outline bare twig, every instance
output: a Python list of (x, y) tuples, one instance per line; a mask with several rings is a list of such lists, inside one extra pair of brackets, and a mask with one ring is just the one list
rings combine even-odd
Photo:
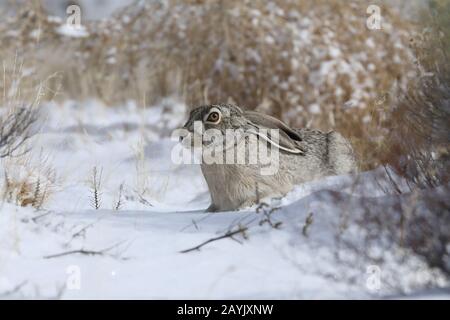
[(0, 159), (9, 156), (18, 156), (25, 153), (30, 150), (27, 149), (21, 152), (17, 150), (22, 147), (33, 135), (31, 128), (33, 124), (37, 121), (37, 113), (33, 107), (21, 107), (0, 119)]
[(93, 206), (96, 210), (100, 209), (101, 203), (101, 191), (100, 193), (101, 186), (102, 174), (103, 170), (102, 169), (98, 170), (97, 167), (94, 167), (93, 170), (91, 185), (92, 193), (93, 193), (93, 197), (92, 202), (93, 200)]
[(91, 223), (86, 225), (72, 235), (71, 239), (73, 239), (79, 236), (84, 233), (85, 233), (86, 230), (94, 225), (98, 221), (95, 221)]
[(61, 300), (63, 296), (66, 291), (67, 287), (66, 289), (66, 284), (61, 285), (58, 289), (57, 287), (57, 291), (54, 297), (50, 298), (53, 300)]
[(118, 197), (117, 201), (114, 207), (114, 210), (118, 211), (118, 209), (119, 211), (122, 205), (122, 201), (121, 197), (122, 199), (123, 188), (124, 184), (122, 184), (124, 183), (120, 184), (119, 190)]
[(192, 222), (196, 230), (199, 230), (199, 228), (195, 220), (193, 219), (192, 218)]
[(275, 222), (272, 219), (272, 214), (280, 209), (280, 207), (272, 207), (268, 204), (264, 202), (261, 202), (256, 209), (256, 213), (261, 213), (264, 217), (260, 220), (259, 225), (268, 224), (273, 228), (278, 229), (279, 229), (282, 224), (283, 223), (279, 221)]
[(148, 200), (143, 197), (143, 195), (139, 194), (138, 193), (139, 198), (139, 202), (140, 202), (145, 205), (153, 207), (153, 206)]
[(180, 253), (186, 253), (199, 250), (204, 246), (210, 243), (221, 240), (226, 238), (230, 238), (234, 240), (237, 240), (233, 238), (233, 237), (238, 234), (242, 234), (245, 239), (247, 236), (245, 232), (248, 230), (248, 227), (242, 226), (237, 226), (239, 227), (235, 230), (228, 230), (225, 234), (209, 239), (194, 247), (180, 251)]
[(54, 212), (51, 211), (47, 211), (49, 212), (46, 212), (37, 216), (36, 216), (30, 219), (34, 222), (35, 222), (41, 218), (42, 218)]
[(68, 255), (75, 254), (80, 253), (78, 254), (93, 255), (103, 255), (104, 253), (104, 251), (103, 250), (99, 251), (87, 250), (83, 249), (80, 249), (76, 250), (68, 251), (56, 254), (44, 256), (44, 259), (48, 259), (55, 258)]
[(69, 255), (76, 254), (93, 255), (91, 256), (100, 255), (104, 255), (109, 251), (117, 247), (124, 242), (120, 242), (115, 244), (114, 245), (101, 250), (96, 250), (78, 249), (59, 253), (45, 256), (42, 258), (47, 259), (49, 259), (56, 258)]
[(16, 293), (20, 291), (20, 289), (28, 283), (28, 281), (23, 281), (10, 290), (6, 291), (2, 293), (0, 293), (0, 297), (7, 297)]
[(305, 220), (305, 225), (303, 226), (302, 231), (303, 236), (308, 237), (308, 230), (310, 226), (313, 222), (313, 214), (311, 211), (311, 214), (310, 212)]

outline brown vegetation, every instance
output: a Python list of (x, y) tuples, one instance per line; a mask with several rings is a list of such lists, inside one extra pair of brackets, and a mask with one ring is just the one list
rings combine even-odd
[(385, 99), (389, 94), (396, 95), (396, 89), (405, 88), (409, 78), (414, 75), (411, 51), (408, 47), (411, 26), (386, 7), (382, 7), (383, 23), (381, 30), (370, 30), (366, 27), (367, 5), (361, 2), (296, 0), (284, 1), (180, 1), (174, 0), (165, 5), (158, 2), (131, 5), (116, 13), (111, 19), (83, 25), (89, 36), (72, 37), (60, 30), (65, 21), (49, 16), (37, 1), (17, 10), (17, 14), (0, 24), (1, 57), (12, 59), (17, 53), (23, 60), (28, 73), (24, 80), (31, 87), (36, 86), (36, 79), (47, 79), (47, 98), (74, 99), (98, 98), (110, 105), (116, 105), (131, 99), (143, 104), (151, 104), (166, 96), (173, 95), (181, 97), (191, 106), (207, 102), (221, 102), (232, 101), (242, 106), (275, 115), (292, 125), (313, 127), (325, 130), (336, 129), (352, 139), (364, 169), (379, 165), (387, 131), (384, 123), (390, 108)]

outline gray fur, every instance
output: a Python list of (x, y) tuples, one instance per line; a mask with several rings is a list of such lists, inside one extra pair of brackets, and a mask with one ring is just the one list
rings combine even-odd
[[(344, 174), (356, 171), (356, 163), (350, 143), (339, 133), (332, 131), (325, 133), (317, 130), (301, 129), (292, 129), (277, 119), (254, 111), (244, 111), (238, 107), (228, 104), (202, 106), (193, 110), (185, 126), (192, 133), (194, 121), (202, 121), (205, 130), (211, 128), (220, 129), (224, 134), (226, 129), (276, 128), (280, 130), (280, 146), (301, 151), (297, 153), (279, 150), (279, 170), (273, 175), (261, 175), (260, 166), (247, 164), (201, 164), (201, 169), (210, 190), (212, 203), (207, 211), (221, 211), (234, 210), (255, 204), (259, 198), (268, 197), (281, 197), (291, 190), (295, 185), (327, 176)], [(222, 114), (222, 120), (217, 124), (205, 123), (204, 118), (210, 112), (211, 108), (219, 109)], [(243, 139), (239, 143), (247, 143), (247, 140)]]

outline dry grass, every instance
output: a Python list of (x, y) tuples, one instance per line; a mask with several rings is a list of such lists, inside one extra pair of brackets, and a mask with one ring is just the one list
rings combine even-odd
[(56, 175), (46, 156), (42, 152), (33, 154), (29, 152), (33, 147), (32, 139), (39, 129), (39, 105), (42, 100), (51, 98), (53, 95), (47, 86), (47, 81), (51, 81), (53, 75), (42, 81), (36, 81), (28, 72), (23, 60), (16, 51), (10, 60), (2, 59), (3, 70), (2, 75), (0, 100), (2, 108), (0, 108), (0, 154), (2, 173), (2, 178), (0, 182), (0, 187), (2, 191), (3, 200), (21, 206), (31, 206), (39, 210), (50, 197), (54, 191), (56, 183)]
[(433, 187), (447, 184), (450, 180), (450, 127), (449, 123), (450, 113), (449, 103), (450, 99), (450, 64), (449, 60), (450, 36), (450, 25), (446, 25), (441, 22), (442, 15), (449, 17), (450, 1), (439, 1), (447, 4), (447, 10), (442, 10), (440, 14), (429, 17), (418, 40), (412, 44), (415, 52), (418, 75), (394, 102), (395, 108), (392, 112), (389, 121), (391, 131), (388, 143), (387, 162), (394, 166), (397, 172), (408, 178), (416, 185), (420, 187)]
[(41, 209), (45, 203), (50, 198), (54, 191), (57, 183), (56, 178), (56, 174), (53, 168), (49, 164), (49, 160), (40, 155), (39, 161), (33, 161), (28, 155), (19, 157), (4, 159), (3, 164), (4, 170), (2, 188), (3, 200), (21, 206), (31, 206), (37, 209)]
[[(431, 2), (437, 8), (431, 15), (424, 13), (423, 30), (411, 45), (414, 50), (418, 75), (398, 97), (390, 99), (393, 106), (385, 125), (389, 130), (389, 136), (386, 140), (382, 161), (407, 180), (411, 193), (402, 196), (403, 202), (390, 210), (384, 207), (382, 212), (369, 207), (361, 223), (372, 237), (367, 240), (368, 244), (378, 240), (381, 234), (387, 234), (395, 243), (423, 257), (429, 266), (437, 268), (450, 276), (450, 203), (449, 199), (450, 187), (450, 63), (449, 55), (450, 43), (450, 26), (448, 18), (450, 13), (450, 0)], [(401, 193), (395, 182), (391, 179), (396, 190)]]
[(101, 206), (102, 199), (102, 189), (103, 183), (102, 178), (103, 174), (103, 170), (102, 168), (94, 167), (89, 182), (92, 196), (91, 203), (92, 207), (96, 210), (99, 210)]
[(381, 160), (378, 154), (383, 149), (385, 136), (388, 132), (383, 122), (390, 106), (383, 100), (389, 93), (395, 95), (393, 87), (404, 88), (414, 70), (411, 65), (411, 52), (408, 47), (408, 35), (413, 28), (383, 6), (383, 29), (374, 31), (365, 28), (367, 3), (332, 0), (246, 1), (171, 0), (166, 6), (157, 2), (130, 5), (109, 20), (85, 25), (90, 37), (74, 38), (59, 34), (58, 29), (63, 22), (48, 16), (37, 1), (17, 10), (17, 15), (0, 24), (1, 41), (5, 44), (0, 53), (3, 57), (19, 55), (25, 62), (28, 75), (23, 79), (33, 86), (33, 78), (44, 79), (53, 75), (47, 82), (49, 98), (57, 92), (56, 98), (80, 100), (96, 96), (112, 106), (130, 99), (152, 103), (166, 96), (175, 95), (181, 97), (191, 106), (207, 102), (231, 101), (251, 109), (257, 109), (278, 116), (293, 126), (309, 126), (326, 130), (336, 129), (351, 138), (361, 159), (361, 167), (365, 169), (379, 165)]

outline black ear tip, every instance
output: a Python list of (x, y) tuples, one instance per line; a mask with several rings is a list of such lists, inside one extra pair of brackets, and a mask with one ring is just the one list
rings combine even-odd
[(288, 136), (292, 139), (296, 141), (303, 141), (303, 140), (299, 134), (298, 133), (289, 131), (288, 133), (287, 131)]

